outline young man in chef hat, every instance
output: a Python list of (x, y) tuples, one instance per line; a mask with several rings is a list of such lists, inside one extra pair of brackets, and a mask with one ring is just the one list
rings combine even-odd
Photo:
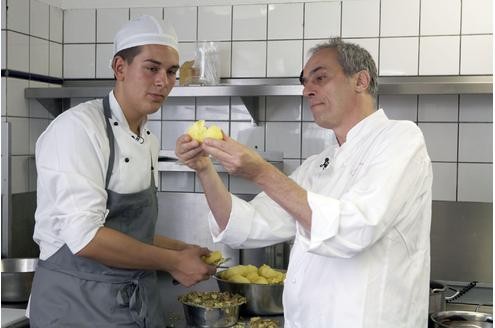
[(116, 82), (114, 88), (107, 97), (80, 104), (59, 115), (39, 138), (36, 145), (36, 163), (38, 176), (34, 239), (40, 245), (40, 258), (34, 279), (28, 312), (31, 327), (163, 327), (165, 322), (160, 302), (156, 271), (167, 271), (183, 285), (189, 286), (206, 279), (215, 272), (215, 267), (204, 264), (200, 257), (209, 254), (209, 250), (154, 234), (157, 215), (156, 183), (159, 142), (147, 127), (147, 116), (158, 110), (174, 86), (179, 63), (177, 36), (172, 27), (151, 16), (141, 16), (125, 24), (115, 36), (112, 66)]
[[(382, 109), (376, 108), (377, 86), (376, 66), (369, 52), (357, 45), (336, 38), (314, 48), (300, 76), (301, 83), (316, 124), (328, 131), (331, 142), (321, 153), (309, 157), (288, 177), (253, 151), (225, 135), (223, 140), (205, 139), (201, 146), (187, 135), (178, 138), (176, 152), (180, 159), (194, 169), (202, 184), (211, 210), (210, 227), (214, 240), (238, 248), (261, 247), (294, 239), (283, 294), (285, 328), (426, 328), (428, 315), (430, 259), (430, 236), (432, 170), (423, 135), (413, 122), (389, 120)], [(214, 156), (231, 174), (239, 175), (255, 183), (263, 191), (249, 203), (229, 194), (215, 170), (209, 157), (203, 154)]]

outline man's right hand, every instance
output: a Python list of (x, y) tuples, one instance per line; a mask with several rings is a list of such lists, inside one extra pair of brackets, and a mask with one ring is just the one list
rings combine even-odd
[(176, 147), (175, 152), (179, 160), (185, 164), (192, 169), (198, 172), (204, 170), (210, 165), (212, 165), (211, 161), (206, 153), (202, 150), (201, 145), (198, 141), (192, 139), (188, 134), (184, 134), (179, 137), (176, 142)]
[(186, 287), (189, 287), (201, 281), (209, 279), (216, 271), (216, 267), (212, 265), (207, 265), (201, 258), (201, 256), (207, 256), (210, 252), (207, 248), (195, 247), (189, 247), (177, 252), (177, 260), (173, 270), (170, 270), (170, 274), (181, 284)]

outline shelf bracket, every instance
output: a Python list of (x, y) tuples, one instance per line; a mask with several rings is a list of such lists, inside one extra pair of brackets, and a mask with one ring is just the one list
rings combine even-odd
[(70, 108), (70, 98), (36, 98), (39, 103), (49, 112), (54, 116), (52, 117), (56, 117), (64, 111), (69, 108)]
[(258, 119), (259, 107), (260, 100), (258, 96), (242, 96), (240, 97), (246, 108), (250, 114), (252, 118), (253, 124), (254, 122), (257, 126), (259, 121)]

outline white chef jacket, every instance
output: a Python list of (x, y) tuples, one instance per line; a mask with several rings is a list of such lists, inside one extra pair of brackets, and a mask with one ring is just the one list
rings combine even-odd
[[(40, 259), (45, 260), (66, 244), (73, 253), (77, 253), (91, 241), (99, 228), (103, 226), (107, 214), (105, 181), (110, 152), (103, 109), (102, 98), (79, 104), (56, 117), (36, 142), (36, 164), (38, 176), (37, 185), (37, 207), (35, 215), (35, 226), (33, 239), (40, 245)], [(141, 124), (139, 137), (132, 132), (112, 90), (109, 95), (109, 102), (112, 114), (110, 121), (115, 138), (115, 160), (112, 174), (109, 183), (109, 189), (118, 193), (132, 193), (142, 191), (150, 186), (152, 167), (157, 168), (159, 145), (158, 140), (146, 126), (146, 121)], [(155, 182), (158, 182), (158, 169), (153, 169)]]
[[(308, 158), (290, 177), (307, 191), (307, 199), (312, 212), (311, 230), (307, 231), (265, 193), (261, 193), (248, 203), (232, 195), (232, 210), (227, 228), (221, 233), (211, 213), (209, 217), (210, 228), (215, 242), (223, 242), (235, 248), (261, 247), (294, 238), (283, 294), (285, 328), (394, 328), (403, 327), (412, 328), (427, 327), (429, 294), (432, 167), (421, 131), (413, 122), (389, 120), (381, 109), (360, 122), (349, 131), (346, 142), (340, 148), (336, 141), (321, 153)], [(328, 166), (323, 166), (327, 158)]]

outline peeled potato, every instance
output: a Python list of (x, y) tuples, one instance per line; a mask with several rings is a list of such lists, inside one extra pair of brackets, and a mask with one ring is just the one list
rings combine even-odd
[(213, 265), (218, 263), (223, 257), (220, 251), (213, 251), (207, 256), (202, 257), (203, 261), (207, 264)]
[(203, 142), (205, 138), (211, 138), (219, 140), (223, 139), (223, 135), (222, 131), (218, 126), (214, 125), (210, 126), (209, 128), (205, 126), (205, 120), (198, 120), (191, 125), (186, 132), (191, 136), (191, 138), (201, 143)]
[(245, 276), (249, 281), (254, 282), (260, 277), (257, 273), (258, 272), (251, 272), (245, 275), (247, 276)]
[(202, 142), (206, 133), (207, 129), (205, 125), (205, 121), (203, 120), (199, 120), (195, 122), (188, 128), (187, 132), (191, 137), (193, 139), (199, 141), (197, 142)]
[(205, 138), (211, 138), (219, 140), (221, 140), (223, 139), (223, 135), (222, 131), (218, 126), (214, 125), (211, 125), (207, 130), (205, 136)]
[(268, 284), (269, 282), (264, 277), (258, 276), (258, 278), (251, 282), (253, 282), (259, 284)]
[(250, 283), (250, 281), (245, 277), (241, 275), (237, 274), (229, 278), (229, 281), (239, 283)]

